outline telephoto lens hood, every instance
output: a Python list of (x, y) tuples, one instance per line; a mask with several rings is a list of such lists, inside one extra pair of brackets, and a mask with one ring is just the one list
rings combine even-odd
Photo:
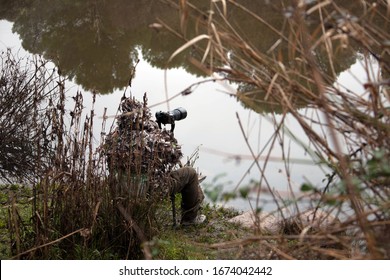
[(184, 107), (180, 107), (178, 108), (177, 108), (169, 112), (169, 113), (173, 118), (174, 120), (178, 121), (186, 118), (187, 117), (187, 113), (186, 109), (182, 108)]

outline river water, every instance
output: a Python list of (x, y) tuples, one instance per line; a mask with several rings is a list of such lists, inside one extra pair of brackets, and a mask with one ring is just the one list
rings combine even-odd
[[(262, 175), (253, 163), (253, 159), (242, 132), (242, 128), (254, 152), (259, 153), (266, 145), (275, 130), (267, 114), (261, 115), (247, 108), (228, 94), (235, 94), (236, 86), (222, 82), (210, 82), (199, 85), (190, 95), (176, 97), (168, 103), (164, 103), (167, 97), (173, 97), (192, 84), (206, 80), (193, 70), (179, 63), (165, 71), (163, 66), (169, 56), (181, 43), (163, 42), (172, 39), (163, 37), (148, 27), (153, 21), (148, 13), (147, 1), (125, 5), (122, 1), (115, 1), (110, 5), (99, 7), (84, 7), (84, 3), (77, 9), (86, 9), (84, 22), (75, 7), (68, 7), (75, 14), (66, 14), (61, 18), (57, 17), (62, 9), (45, 7), (42, 12), (33, 7), (28, 15), (4, 17), (16, 21), (0, 20), (0, 49), (10, 48), (21, 56), (42, 52), (48, 59), (59, 60), (64, 73), (74, 78), (66, 84), (69, 96), (73, 96), (79, 90), (83, 92), (86, 106), (91, 103), (91, 90), (99, 92), (96, 100), (95, 111), (97, 118), (95, 122), (96, 145), (99, 139), (103, 110), (107, 108), (109, 116), (115, 116), (121, 96), (125, 93), (141, 100), (145, 92), (153, 112), (181, 107), (187, 108), (188, 114), (186, 119), (176, 123), (175, 136), (181, 144), (185, 157), (189, 156), (199, 147), (199, 158), (195, 165), (207, 178), (204, 182), (205, 187), (223, 184), (225, 191), (248, 185), (253, 181), (260, 181)], [(277, 145), (272, 149), (269, 162), (264, 173), (269, 185), (284, 197), (288, 197), (289, 185), (298, 193), (301, 185), (307, 181), (319, 187), (327, 172), (314, 163), (309, 155), (292, 140), (287, 140), (290, 160), (290, 177), (286, 173), (281, 150)], [(340, 72), (338, 82), (349, 87), (354, 92), (362, 91), (362, 86), (355, 81), (362, 68), (361, 63), (357, 60)], [(236, 199), (227, 204), (243, 211), (255, 206), (253, 200)], [(287, 121), (289, 129), (305, 143), (306, 139), (299, 125), (290, 117)], [(134, 56), (140, 60), (136, 68), (136, 75), (130, 87), (124, 88), (123, 81), (128, 80), (131, 67), (134, 63)], [(136, 8), (140, 14), (139, 18), (135, 18), (119, 8), (124, 4), (129, 11)], [(268, 210), (276, 208), (274, 204), (263, 202), (261, 207)], [(99, 32), (83, 30), (84, 24), (103, 31)], [(151, 14), (168, 12), (163, 8), (156, 8)], [(115, 120), (111, 117), (107, 127)], [(127, 28), (130, 23), (137, 27)], [(258, 163), (263, 164), (261, 156)]]

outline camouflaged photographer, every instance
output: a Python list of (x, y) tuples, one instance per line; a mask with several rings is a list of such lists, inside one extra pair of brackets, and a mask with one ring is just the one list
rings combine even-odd
[[(117, 119), (117, 128), (107, 136), (104, 147), (110, 174), (116, 179), (115, 196), (132, 200), (140, 199), (146, 203), (150, 200), (157, 201), (172, 196), (177, 193), (181, 193), (182, 197), (181, 210), (181, 225), (187, 225), (203, 223), (206, 219), (204, 215), (198, 215), (199, 209), (204, 196), (199, 184), (198, 175), (194, 168), (188, 166), (182, 167), (180, 160), (182, 156), (181, 147), (171, 132), (164, 129), (160, 129), (157, 123), (151, 119), (152, 115), (147, 105), (146, 94), (142, 103), (133, 98), (122, 98), (120, 106), (120, 114)], [(175, 210), (173, 208), (174, 218), (174, 224), (176, 223)]]

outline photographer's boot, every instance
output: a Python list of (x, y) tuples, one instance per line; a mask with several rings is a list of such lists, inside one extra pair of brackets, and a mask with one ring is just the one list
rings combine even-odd
[(201, 214), (197, 216), (196, 217), (196, 218), (190, 221), (183, 221), (182, 220), (181, 225), (184, 226), (199, 225), (205, 223), (207, 219), (205, 215)]

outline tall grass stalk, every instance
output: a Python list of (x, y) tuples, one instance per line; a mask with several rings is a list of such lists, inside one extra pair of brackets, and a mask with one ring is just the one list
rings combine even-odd
[[(5, 205), (8, 211), (8, 225), (9, 257), (25, 259), (119, 259), (150, 258), (151, 254), (148, 245), (140, 246), (155, 234), (159, 226), (156, 203), (161, 201), (166, 193), (165, 186), (155, 184), (157, 180), (163, 181), (162, 177), (155, 178), (140, 169), (109, 170), (107, 162), (107, 153), (110, 149), (106, 143), (106, 131), (102, 130), (102, 142), (96, 146), (94, 136), (98, 134), (93, 131), (95, 116), (94, 108), (95, 96), (89, 112), (85, 112), (82, 92), (77, 92), (73, 97), (66, 91), (66, 79), (57, 73), (61, 70), (48, 62), (35, 58), (16, 58), (10, 51), (1, 54), (2, 72), (0, 90), (0, 109), (2, 113), (0, 120), (0, 174), (4, 190), (9, 197)], [(161, 162), (161, 157), (147, 158), (142, 149), (132, 152), (142, 159), (146, 161), (151, 171)], [(121, 158), (121, 163), (111, 159), (112, 165), (121, 165), (127, 158)], [(26, 190), (27, 199), (20, 195), (20, 189)], [(138, 134), (144, 133), (141, 127), (134, 127)], [(103, 117), (102, 128), (106, 127), (107, 118)], [(127, 119), (124, 112), (118, 119)], [(146, 97), (143, 103), (146, 109)], [(73, 108), (68, 108), (73, 101)]]

